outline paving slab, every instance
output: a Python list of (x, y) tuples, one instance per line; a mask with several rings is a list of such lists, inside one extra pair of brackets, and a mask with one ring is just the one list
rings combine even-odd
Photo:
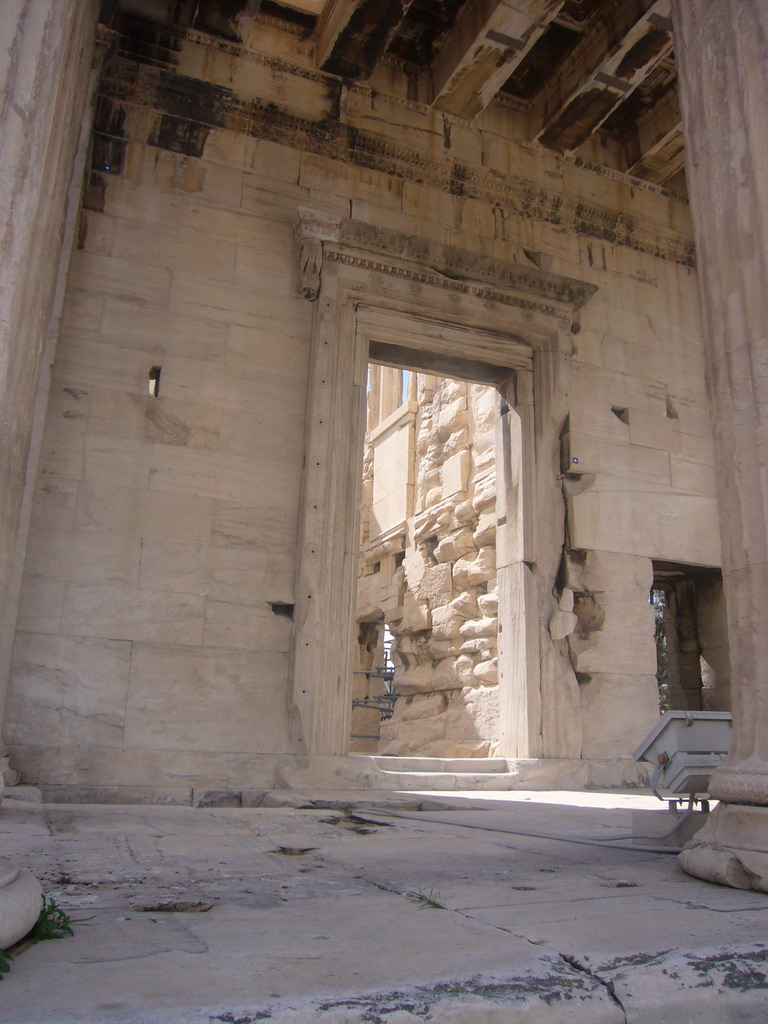
[(768, 1020), (768, 895), (715, 887), (683, 874), (670, 854), (636, 849), (631, 838), (612, 845), (585, 845), (638, 831), (656, 837), (669, 830), (672, 815), (647, 795), (626, 793), (290, 794), (306, 806), (218, 807), (44, 804), (35, 790), (20, 786), (0, 808), (0, 850), (36, 874), (48, 894), (77, 921), (72, 938), (17, 947), (14, 963), (0, 984), (0, 1024), (358, 1024), (507, 1024), (635, 1024), (760, 1022)]

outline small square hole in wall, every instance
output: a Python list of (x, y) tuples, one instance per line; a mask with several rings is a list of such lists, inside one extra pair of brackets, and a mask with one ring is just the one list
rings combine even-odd
[(159, 393), (161, 370), (161, 366), (154, 366), (149, 368), (148, 377), (148, 393), (150, 397), (159, 397)]
[(625, 424), (629, 425), (629, 412), (627, 408), (620, 407), (616, 406), (612, 406), (611, 410), (614, 415)]
[(292, 619), (294, 612), (294, 604), (280, 601), (276, 601), (274, 602), (269, 602), (269, 606), (274, 614), (280, 616)]

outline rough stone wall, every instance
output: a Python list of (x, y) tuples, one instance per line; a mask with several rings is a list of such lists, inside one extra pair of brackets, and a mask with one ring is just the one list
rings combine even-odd
[[(535, 377), (536, 465), (556, 468), (528, 498), (536, 542), (526, 572), (538, 604), (542, 756), (624, 757), (655, 718), (652, 623), (646, 609), (651, 559), (719, 564), (711, 431), (705, 393), (691, 231), (686, 203), (655, 188), (518, 141), (517, 112), (495, 104), (471, 124), (418, 102), (427, 92), (393, 63), (378, 68), (367, 88), (316, 71), (311, 39), (259, 15), (245, 47), (195, 31), (127, 26), (101, 85), (91, 170), (56, 361), (18, 627), (5, 735), (26, 777), (65, 788), (122, 786), (182, 799), (192, 785), (269, 782), (276, 761), (288, 748), (289, 653), (296, 550), (296, 525), (303, 468), (304, 411), (313, 307), (297, 291), (291, 228), (298, 207), (308, 207), (592, 283), (599, 288), (574, 325), (571, 349), (559, 351)], [(461, 645), (492, 636), (492, 560), (485, 557), (482, 473), (465, 507), (450, 500), (450, 541), (421, 574), (434, 588), (446, 689), (434, 690), (413, 655), (413, 709), (448, 692), (493, 699), (492, 658)], [(440, 501), (413, 512), (416, 543), (434, 535)], [(397, 546), (382, 551), (393, 596), (401, 573), (420, 570), (418, 561), (397, 567)], [(462, 465), (458, 448), (439, 467), (440, 481)], [(445, 442), (462, 431), (445, 401)], [(149, 374), (161, 367), (159, 397), (148, 395)], [(416, 499), (431, 501), (436, 474)], [(451, 588), (437, 580), (452, 564)], [(451, 294), (446, 290), (444, 319), (451, 321)]]
[[(415, 390), (417, 408), (412, 466), (403, 467), (414, 484), (414, 513), (399, 525), (404, 544), (394, 594), (379, 572), (371, 572), (371, 563), (379, 564), (381, 536), (371, 535), (371, 513), (364, 507), (363, 521), (370, 526), (363, 552), (364, 607), (379, 606), (396, 639), (393, 648), (396, 687), (401, 696), (392, 719), (382, 724), (379, 751), (385, 754), (420, 754), (428, 756), (483, 756), (496, 751), (498, 731), (497, 674), (496, 518), (495, 427), (500, 397), (493, 388), (417, 374)], [(365, 476), (372, 482), (374, 460), (369, 439), (365, 462)], [(406, 422), (399, 430), (412, 429)]]

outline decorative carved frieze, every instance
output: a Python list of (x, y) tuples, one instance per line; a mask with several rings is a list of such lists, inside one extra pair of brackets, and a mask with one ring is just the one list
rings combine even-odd
[[(135, 59), (120, 58), (111, 63), (110, 73), (102, 81), (101, 94), (122, 104), (150, 107), (160, 112), (263, 139), (446, 192), (457, 197), (489, 203), (525, 220), (542, 221), (587, 237), (595, 238), (688, 266), (694, 265), (694, 243), (690, 237), (627, 217), (624, 212), (588, 203), (514, 174), (504, 174), (454, 159), (449, 152), (436, 153), (392, 141), (348, 122), (345, 100), (348, 93), (337, 78), (276, 57), (239, 49), (229, 44), (226, 52), (236, 52), (240, 59), (264, 65), (273, 71), (274, 89), (264, 79), (265, 94), (257, 97), (237, 94), (234, 90), (178, 74), (172, 67), (136, 65)], [(325, 112), (309, 118), (286, 103), (285, 96), (301, 96), (302, 80), (323, 85)], [(187, 32), (186, 45), (217, 46), (221, 45), (198, 34)], [(359, 103), (361, 85), (348, 92)], [(397, 106), (396, 97), (383, 97), (388, 104)], [(408, 105), (421, 111), (429, 109), (411, 101)]]
[(541, 271), (497, 258), (480, 256), (457, 247), (301, 207), (294, 223), (300, 292), (309, 300), (315, 300), (319, 293), (323, 261), (347, 265), (524, 309), (534, 310), (559, 319), (569, 319), (597, 292), (597, 286), (571, 278)]

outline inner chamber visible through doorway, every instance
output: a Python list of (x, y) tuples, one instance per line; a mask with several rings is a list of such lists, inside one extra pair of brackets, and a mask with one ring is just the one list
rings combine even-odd
[(730, 662), (725, 601), (722, 574), (720, 568), (655, 561), (653, 587), (651, 597), (655, 613), (660, 710), (731, 711)]
[[(352, 692), (351, 751), (443, 757), (489, 757), (499, 751), (499, 624), (509, 610), (499, 607), (496, 536), (498, 518), (522, 512), (507, 489), (522, 476), (522, 442), (519, 418), (508, 404), (516, 385), (514, 369), (446, 358), (372, 340), (367, 382), (367, 419), (363, 457), (360, 547)], [(512, 431), (501, 426), (511, 418), (516, 425)], [(382, 362), (398, 358), (399, 366)]]

